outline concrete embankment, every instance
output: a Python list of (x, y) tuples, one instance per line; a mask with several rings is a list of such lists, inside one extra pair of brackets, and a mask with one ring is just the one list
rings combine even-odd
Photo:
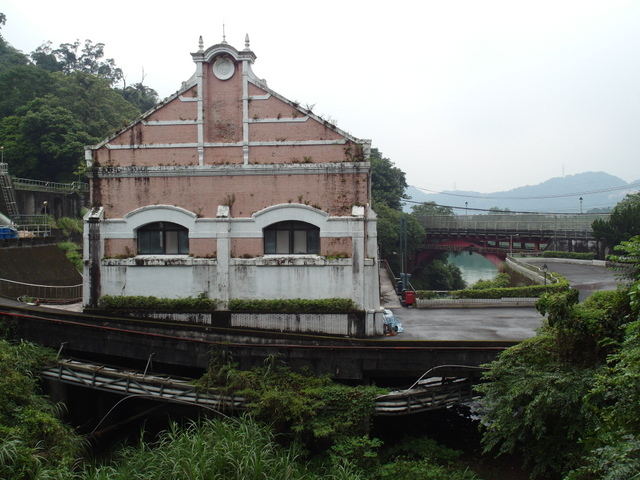
[[(21, 240), (13, 242), (3, 241), (0, 247), (0, 296), (11, 298), (16, 298), (24, 295), (36, 298), (76, 298), (82, 282), (82, 276), (68, 259), (63, 251), (56, 244), (38, 244)], [(72, 291), (67, 288), (59, 288), (75, 286)]]

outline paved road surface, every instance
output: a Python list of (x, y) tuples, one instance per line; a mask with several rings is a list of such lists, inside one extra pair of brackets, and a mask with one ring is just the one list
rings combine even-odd
[(520, 341), (535, 335), (535, 330), (540, 327), (543, 317), (533, 308), (527, 307), (519, 308), (484, 308), (462, 309), (421, 309), (409, 308), (391, 309), (401, 323), (404, 329), (404, 333), (389, 338), (396, 340), (470, 340), (474, 341), (491, 340)]
[(611, 290), (615, 290), (620, 282), (615, 275), (608, 269), (602, 266), (582, 264), (577, 264), (567, 263), (551, 259), (537, 258), (528, 260), (526, 262), (538, 265), (547, 264), (549, 271), (558, 273), (568, 279), (572, 287), (580, 290), (580, 302), (596, 291)]
[[(404, 333), (390, 338), (398, 340), (509, 340), (520, 341), (535, 335), (535, 330), (540, 327), (543, 318), (535, 308), (528, 307), (516, 308), (431, 309), (420, 309), (385, 306), (392, 310), (404, 328)], [(619, 281), (606, 267), (581, 264), (571, 264), (545, 259), (535, 259), (535, 263), (546, 263), (550, 271), (556, 272), (567, 278), (573, 287), (579, 289), (581, 301), (596, 290), (615, 290)]]

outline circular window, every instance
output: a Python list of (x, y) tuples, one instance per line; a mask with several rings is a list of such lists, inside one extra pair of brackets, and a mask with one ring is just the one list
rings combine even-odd
[(235, 66), (232, 60), (227, 57), (220, 57), (213, 63), (213, 72), (216, 77), (221, 80), (226, 80), (232, 77), (235, 71)]

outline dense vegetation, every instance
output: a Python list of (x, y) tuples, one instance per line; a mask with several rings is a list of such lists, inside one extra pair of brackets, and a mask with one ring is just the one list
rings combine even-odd
[[(251, 372), (239, 372), (229, 359), (216, 359), (199, 386), (248, 397), (252, 403), (244, 418), (203, 419), (181, 426), (174, 424), (152, 441), (121, 448), (103, 464), (88, 460), (81, 437), (59, 419), (64, 407), (51, 404), (39, 391), (38, 370), (53, 358), (50, 352), (29, 344), (0, 339), (0, 478), (20, 480), (41, 479), (271, 478), (402, 479), (471, 479), (476, 477), (457, 465), (459, 454), (424, 438), (407, 438), (392, 447), (370, 436), (371, 405), (378, 390), (373, 387), (350, 387), (288, 370), (273, 361)], [(488, 454), (519, 454), (532, 467), (534, 476), (575, 480), (640, 478), (640, 194), (634, 194), (616, 206), (609, 221), (596, 220), (593, 231), (611, 249), (629, 283), (618, 291), (596, 293), (580, 305), (573, 290), (544, 295), (537, 306), (547, 319), (537, 335), (508, 350), (490, 365), (483, 382), (483, 442)], [(104, 59), (104, 45), (89, 40), (53, 46), (47, 42), (29, 55), (19, 52), (0, 36), (0, 144), (13, 175), (53, 181), (70, 181), (82, 175), (83, 148), (122, 127), (158, 100), (154, 91), (141, 83), (126, 86), (123, 73), (112, 59)], [(417, 205), (409, 215), (401, 211), (406, 183), (404, 173), (374, 148), (372, 159), (373, 206), (379, 217), (378, 230), (381, 253), (399, 273), (399, 219), (406, 219), (409, 253), (416, 250), (425, 233), (414, 216), (452, 213), (434, 205)], [(422, 289), (459, 289), (460, 272), (441, 258), (415, 273), (411, 281)], [(499, 278), (478, 286), (485, 290), (498, 290), (504, 281)], [(8, 20), (0, 12), (0, 27)]]
[[(72, 181), (81, 176), (84, 146), (96, 143), (111, 133), (123, 127), (158, 101), (156, 92), (141, 82), (127, 86), (123, 84), (124, 73), (115, 65), (114, 59), (104, 59), (104, 45), (87, 40), (82, 45), (78, 42), (62, 44), (57, 49), (46, 43), (27, 56), (13, 47), (0, 35), (0, 143), (3, 147), (4, 161), (10, 165), (10, 171), (14, 176), (53, 181)], [(3, 14), (0, 20), (0, 28), (7, 20)]]
[(250, 402), (247, 412), (238, 418), (216, 413), (184, 423), (170, 422), (166, 430), (157, 435), (141, 434), (139, 442), (119, 447), (102, 461), (92, 460), (88, 446), (77, 433), (58, 418), (63, 406), (56, 406), (40, 393), (37, 371), (55, 358), (48, 350), (24, 342), (12, 343), (3, 339), (0, 343), (0, 477), (15, 480), (112, 480), (136, 478), (142, 480), (165, 478), (190, 480), (216, 478), (235, 479), (317, 479), (321, 478), (383, 480), (447, 479), (472, 480), (478, 478), (465, 468), (460, 467), (460, 452), (449, 449), (428, 438), (410, 437), (389, 446), (369, 435), (373, 402), (382, 389), (368, 386), (351, 387), (333, 382), (330, 378), (292, 372), (274, 359), (251, 371), (240, 371), (222, 350), (215, 358), (207, 373), (198, 383), (200, 388), (246, 397)]
[(54, 405), (38, 394), (39, 390), (37, 373), (40, 368), (52, 359), (53, 355), (46, 350), (27, 343), (12, 344), (0, 338), (0, 478), (20, 480), (25, 479), (54, 478), (55, 474), (69, 472), (75, 460), (81, 452), (82, 444), (80, 437), (74, 434), (71, 428), (60, 421), (59, 416), (62, 407)]
[(611, 258), (625, 267), (622, 271), (630, 283), (616, 291), (595, 293), (580, 305), (575, 290), (541, 297), (537, 306), (547, 319), (536, 336), (508, 350), (492, 363), (480, 391), (484, 393), (484, 443), (487, 451), (499, 454), (518, 452), (532, 467), (536, 479), (545, 476), (575, 480), (640, 478), (640, 425), (637, 421), (640, 408), (640, 275), (640, 235), (616, 246), (617, 255)]
[(628, 194), (624, 199), (615, 206), (608, 220), (598, 219), (593, 222), (592, 226), (595, 237), (603, 242), (606, 248), (610, 249), (636, 235), (640, 235), (640, 193)]
[[(405, 198), (406, 181), (405, 174), (380, 152), (374, 148), (371, 154), (372, 174), (372, 205), (378, 217), (377, 232), (381, 258), (387, 261), (395, 274), (399, 275), (403, 270), (400, 254), (401, 250), (401, 218), (406, 225), (406, 257), (411, 256), (420, 246), (425, 236), (425, 231), (416, 218), (425, 215), (435, 215), (452, 214), (451, 208), (437, 206), (429, 202), (414, 206), (411, 214), (403, 213), (401, 204)], [(410, 282), (416, 289), (443, 290), (461, 289), (465, 286), (460, 269), (447, 261), (447, 253), (442, 252), (414, 270)]]

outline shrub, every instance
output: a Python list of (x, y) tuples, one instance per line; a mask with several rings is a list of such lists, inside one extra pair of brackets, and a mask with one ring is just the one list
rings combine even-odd
[(229, 310), (239, 312), (274, 313), (335, 313), (354, 312), (359, 311), (356, 304), (351, 299), (333, 298), (313, 300), (297, 298), (299, 299), (250, 300), (233, 299), (229, 303)]
[(55, 476), (53, 472), (70, 474), (74, 460), (81, 450), (81, 439), (57, 417), (61, 409), (55, 406), (39, 393), (38, 371), (54, 357), (54, 353), (41, 347), (25, 342), (14, 345), (0, 338), (0, 478), (15, 479), (44, 478), (63, 478)]
[(510, 284), (510, 278), (508, 274), (504, 273), (500, 273), (493, 278), (489, 280), (481, 279), (474, 283), (471, 287), (471, 289), (478, 290), (482, 289), (497, 288), (507, 288)]
[(82, 254), (80, 250), (80, 246), (74, 242), (69, 241), (63, 242), (57, 244), (60, 249), (64, 251), (67, 257), (78, 271), (82, 271), (83, 267), (82, 260)]
[(553, 251), (542, 251), (542, 257), (547, 258), (562, 258), (569, 259), (590, 260), (594, 260), (597, 254), (589, 252), (585, 253), (575, 252)]
[(387, 391), (371, 386), (359, 386), (353, 387), (336, 383), (328, 376), (317, 377), (307, 372), (298, 373), (292, 371), (275, 357), (268, 357), (263, 366), (247, 371), (239, 370), (225, 349), (212, 356), (212, 361), (204, 376), (196, 382), (199, 388), (217, 390), (220, 394), (241, 396), (249, 400), (248, 409), (253, 416), (271, 425), (280, 433), (289, 433), (298, 441), (311, 446), (320, 442), (329, 446), (340, 440), (343, 449), (350, 443), (350, 448), (356, 449), (356, 445), (344, 439), (348, 437), (361, 437), (368, 434), (370, 417), (373, 411), (375, 397)]
[(204, 293), (195, 298), (191, 297), (175, 299), (163, 298), (159, 298), (152, 296), (104, 296), (100, 298), (99, 304), (99, 308), (106, 310), (145, 310), (171, 312), (192, 312), (211, 311), (216, 310), (218, 301), (214, 299), (208, 299)]
[[(565, 278), (553, 284), (502, 288), (471, 289), (459, 290), (449, 292), (451, 298), (460, 299), (489, 299), (512, 298), (531, 298), (540, 297), (547, 293), (557, 293), (565, 291), (570, 288), (569, 283)], [(417, 291), (417, 297), (423, 299), (434, 298), (433, 292), (425, 291)]]
[(74, 233), (79, 234), (83, 234), (83, 220), (80, 218), (76, 218), (62, 217), (54, 221), (53, 227), (61, 230), (64, 236), (69, 237)]

